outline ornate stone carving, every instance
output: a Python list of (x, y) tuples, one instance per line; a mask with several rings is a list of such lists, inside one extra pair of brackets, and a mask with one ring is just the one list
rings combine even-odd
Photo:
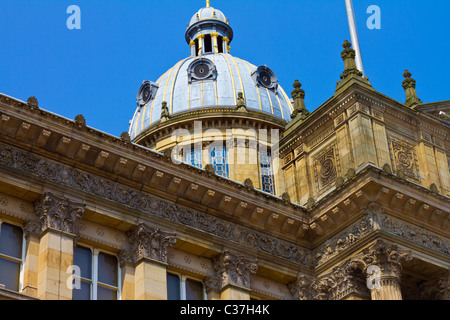
[(335, 146), (331, 146), (322, 152), (314, 158), (314, 178), (317, 191), (321, 193), (327, 189), (333, 187), (337, 177), (341, 175), (340, 174), (339, 155)]
[(418, 181), (418, 167), (417, 156), (413, 146), (406, 141), (402, 141), (393, 137), (389, 136), (388, 138), (390, 147), (391, 159), (395, 167), (395, 172), (402, 172), (408, 178)]
[(320, 265), (324, 263), (352, 245), (364, 237), (377, 228), (376, 218), (375, 215), (378, 209), (372, 208), (366, 208), (367, 215), (360, 220), (359, 222), (348, 228), (342, 233), (336, 237), (328, 240), (321, 246), (315, 251), (314, 258), (314, 265)]
[(411, 261), (413, 257), (412, 257), (411, 253), (399, 250), (397, 246), (386, 243), (384, 240), (378, 240), (373, 246), (362, 251), (362, 252), (351, 259), (351, 267), (359, 269), (366, 273), (368, 267), (374, 265), (380, 267), (382, 273), (382, 277), (385, 276), (397, 279), (399, 282), (402, 268), (401, 262), (406, 261)]
[(403, 222), (390, 217), (386, 215), (381, 215), (379, 222), (382, 229), (387, 231), (398, 236), (429, 248), (446, 254), (450, 254), (450, 243), (444, 239), (432, 234), (424, 229), (419, 227), (409, 225)]
[(39, 109), (39, 104), (37, 99), (33, 96), (31, 97), (29, 97), (27, 101), (28, 106), (33, 109)]
[(304, 275), (299, 276), (297, 280), (289, 285), (291, 293), (295, 299), (304, 300), (338, 300), (344, 298), (350, 294), (354, 294), (365, 297), (371, 296), (367, 289), (364, 278), (360, 271), (355, 269), (350, 266), (350, 262), (348, 260), (340, 266), (336, 267), (329, 273), (318, 278), (314, 278)]
[(26, 238), (27, 236), (27, 239), (30, 235), (34, 235), (39, 236), (41, 231), (41, 227), (40, 223), (34, 221), (28, 220), (24, 225), (23, 230)]
[(78, 236), (81, 219), (85, 209), (85, 204), (77, 203), (71, 201), (67, 198), (61, 198), (50, 193), (45, 193), (42, 197), (34, 203), (35, 212), (39, 217), (41, 221), (41, 233), (48, 229), (52, 229), (72, 234)]
[(127, 232), (127, 234), (132, 254), (126, 251), (121, 253), (122, 261), (129, 261), (133, 258), (135, 263), (143, 259), (155, 260), (160, 262), (167, 263), (167, 249), (176, 244), (176, 234), (166, 232), (156, 228), (151, 227), (141, 222), (138, 226)]
[(225, 250), (220, 256), (215, 258), (213, 262), (213, 269), (215, 274), (207, 278), (206, 282), (208, 289), (214, 289), (219, 290), (228, 285), (233, 285), (245, 288), (250, 289), (250, 276), (255, 274), (258, 268), (256, 260), (249, 259), (243, 256), (239, 256), (230, 252), (231, 251)]
[(38, 177), (80, 190), (133, 208), (146, 213), (156, 215), (174, 222), (206, 232), (226, 240), (233, 241), (241, 245), (245, 245), (303, 265), (309, 265), (312, 263), (307, 258), (310, 254), (309, 250), (295, 244), (242, 227), (235, 224), (212, 216), (203, 212), (181, 207), (150, 195), (146, 193), (77, 169), (72, 168), (59, 163), (48, 160), (18, 149), (0, 144), (0, 164), (21, 170)]

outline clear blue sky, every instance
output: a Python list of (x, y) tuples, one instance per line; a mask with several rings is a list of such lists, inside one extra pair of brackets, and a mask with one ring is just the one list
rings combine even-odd
[[(117, 136), (127, 129), (136, 107), (135, 100), (138, 89), (143, 80), (155, 81), (166, 71), (191, 52), (184, 38), (187, 23), (198, 9), (205, 6), (205, 0), (175, 0), (169, 1), (139, 0), (0, 0), (0, 92), (25, 101), (30, 96), (36, 96), (42, 108), (73, 120), (77, 114), (83, 114), (89, 126)], [(344, 68), (340, 55), (343, 41), (350, 38), (344, 0), (287, 0), (283, 1), (265, 0), (211, 0), (211, 6), (223, 11), (229, 19), (235, 35), (231, 53), (256, 65), (266, 65), (274, 71), (286, 92), (290, 94), (294, 80), (299, 79), (306, 91), (306, 106), (311, 112), (333, 95), (337, 81)], [(450, 42), (450, 0), (353, 0), (361, 46), (365, 71), (375, 89), (401, 102), (406, 99), (401, 84), (405, 68), (409, 68), (417, 82), (418, 95), (425, 102), (450, 100), (449, 62)], [(69, 30), (66, 26), (67, 15), (66, 10), (69, 5), (78, 5), (81, 9), (81, 30)], [(365, 12), (370, 5), (378, 5), (381, 10), (381, 30), (369, 30), (365, 24), (370, 15)]]

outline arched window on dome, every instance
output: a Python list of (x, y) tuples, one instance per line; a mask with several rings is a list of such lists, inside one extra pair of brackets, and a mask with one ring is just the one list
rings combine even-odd
[(210, 148), (210, 163), (213, 165), (215, 173), (216, 174), (223, 177), (228, 178), (229, 178), (229, 168), (228, 159), (227, 148), (224, 146), (216, 146)]
[(267, 152), (261, 151), (260, 154), (261, 177), (262, 182), (261, 180), (262, 191), (275, 195), (275, 182), (272, 163), (272, 159), (271, 152), (268, 150)]

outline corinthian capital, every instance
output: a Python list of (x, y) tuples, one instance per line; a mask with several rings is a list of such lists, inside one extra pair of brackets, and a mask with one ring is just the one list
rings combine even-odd
[(256, 260), (249, 259), (243, 256), (239, 256), (230, 252), (227, 250), (214, 260), (214, 268), (215, 274), (207, 279), (205, 282), (211, 288), (218, 290), (229, 284), (249, 289), (250, 287), (250, 276), (256, 274), (258, 268)]
[(403, 261), (411, 261), (413, 257), (410, 252), (406, 252), (398, 249), (396, 245), (389, 244), (382, 240), (378, 240), (373, 246), (363, 251), (351, 259), (351, 265), (362, 270), (363, 272), (367, 273), (367, 269), (371, 266), (378, 266), (381, 270), (383, 276), (388, 276), (393, 278), (400, 279)]
[(79, 227), (85, 208), (85, 204), (73, 202), (66, 198), (62, 198), (50, 193), (45, 193), (42, 197), (34, 203), (35, 212), (39, 217), (41, 222), (40, 227), (42, 233), (48, 229), (57, 230), (63, 232), (72, 234), (78, 236), (79, 234)]
[(167, 263), (167, 250), (176, 243), (176, 234), (163, 231), (159, 229), (151, 227), (143, 223), (141, 223), (127, 233), (133, 256), (134, 262), (137, 262), (142, 259), (148, 259), (157, 261)]

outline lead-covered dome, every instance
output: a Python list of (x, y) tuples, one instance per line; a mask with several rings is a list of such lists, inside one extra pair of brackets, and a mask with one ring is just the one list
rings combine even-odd
[(209, 6), (209, 0), (207, 6), (199, 10), (192, 18), (185, 35), (186, 40), (191, 48), (191, 56), (179, 61), (155, 82), (149, 81), (144, 81), (138, 93), (137, 100), (137, 108), (130, 124), (129, 134), (133, 140), (153, 125), (161, 120), (162, 105), (165, 101), (165, 111), (173, 116), (203, 108), (232, 108), (237, 106), (239, 93), (242, 93), (248, 110), (267, 114), (282, 120), (289, 121), (293, 108), (289, 98), (279, 84), (274, 72), (266, 66), (256, 66), (246, 61), (233, 56), (229, 53), (233, 32), (228, 20), (222, 12)]

